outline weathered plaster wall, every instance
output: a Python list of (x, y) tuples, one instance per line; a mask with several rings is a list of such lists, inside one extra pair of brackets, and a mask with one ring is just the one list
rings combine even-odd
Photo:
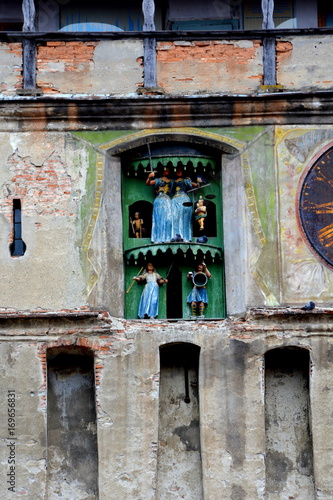
[(132, 40), (118, 40), (113, 41), (87, 42), (72, 41), (74, 42), (50, 41), (37, 46), (37, 85), (46, 94), (82, 94), (86, 95), (97, 94), (107, 95), (116, 93), (124, 95), (136, 92), (137, 88), (142, 85), (142, 71), (140, 59), (143, 55), (143, 46), (142, 41)]
[[(46, 95), (70, 94), (75, 95), (129, 95), (137, 92), (143, 85), (143, 73), (142, 60), (144, 52), (142, 40), (128, 39), (124, 40), (81, 41), (46, 41), (37, 43), (37, 86)], [(213, 93), (254, 95), (261, 91), (263, 67), (262, 41), (258, 40), (199, 40), (195, 41), (175, 40), (157, 42), (157, 83), (167, 95), (187, 95)], [(332, 89), (333, 75), (329, 64), (323, 66), (322, 61), (329, 60), (332, 44), (332, 35), (324, 36), (294, 36), (278, 38), (276, 43), (277, 83), (283, 91), (302, 92)], [(7, 43), (1, 42), (0, 47), (0, 65), (2, 77), (0, 84), (1, 95), (16, 95), (16, 89), (22, 88), (22, 43), (11, 42)]]
[[(273, 348), (292, 346), (309, 350), (311, 359), (309, 424), (313, 433), (314, 477), (319, 499), (330, 500), (333, 491), (331, 475), (325, 472), (332, 468), (332, 438), (327, 431), (331, 416), (330, 379), (332, 375), (330, 358), (332, 349), (331, 338), (322, 335), (322, 323), (332, 311), (303, 312), (298, 310), (260, 310), (241, 319), (207, 322), (120, 321), (103, 314), (90, 319), (77, 318), (69, 333), (62, 332), (64, 317), (28, 319), (28, 314), (18, 322), (10, 315), (7, 320), (2, 313), (0, 352), (3, 369), (1, 416), (3, 445), (0, 465), (3, 478), (9, 469), (6, 445), (10, 443), (7, 390), (15, 391), (15, 429), (17, 434), (15, 472), (16, 491), (30, 498), (56, 498), (58, 489), (45, 481), (46, 465), (50, 474), (58, 468), (46, 446), (46, 414), (53, 408), (46, 395), (46, 349), (61, 346), (72, 350), (79, 346), (92, 349), (94, 354), (97, 419), (99, 498), (111, 500), (141, 498), (159, 500), (177, 494), (171, 482), (161, 497), (156, 490), (157, 473), (166, 479), (170, 465), (158, 460), (158, 428), (166, 423), (159, 418), (159, 397), (164, 395), (159, 390), (159, 347), (169, 343), (190, 342), (200, 347), (199, 372), (200, 429), (203, 497), (249, 500), (265, 498), (265, 485), (269, 471), (265, 467), (265, 414), (264, 353)], [(188, 425), (188, 416), (180, 411), (174, 423), (178, 427)], [(286, 396), (287, 405), (295, 405), (299, 394), (290, 392)], [(173, 446), (173, 442), (160, 433), (162, 447)], [(192, 478), (183, 475), (184, 487), (191, 491)], [(73, 484), (77, 479), (75, 469), (69, 468), (68, 478)], [(182, 385), (175, 380), (174, 389), (181, 395)], [(13, 498), (3, 486), (1, 498)], [(296, 488), (291, 469), (288, 481)], [(16, 332), (20, 341), (13, 342), (10, 337)], [(52, 412), (51, 418), (55, 427), (56, 414)], [(301, 500), (303, 489), (294, 497)], [(174, 404), (165, 399), (163, 405)], [(62, 474), (67, 470), (64, 461)]]
[(331, 36), (321, 37), (310, 36), (301, 38), (295, 37), (287, 37), (280, 40), (277, 44), (277, 83), (283, 86), (284, 90), (293, 91), (330, 90), (333, 86), (333, 72), (329, 64), (323, 64), (323, 61), (329, 61), (332, 48), (333, 41)]
[[(43, 384), (43, 377), (40, 362), (38, 358), (38, 350), (35, 342), (22, 342), (14, 341), (8, 337), (2, 339), (0, 348), (1, 370), (1, 389), (2, 393), (0, 411), (2, 421), (0, 463), (2, 480), (1, 497), (5, 499), (13, 498), (18, 495), (28, 498), (42, 499), (45, 491), (46, 469), (46, 415), (41, 409), (43, 395), (40, 391)], [(14, 481), (14, 484), (6, 481)]]
[(0, 43), (0, 70), (1, 74), (0, 95), (6, 95), (15, 94), (15, 90), (22, 87), (22, 47), (21, 43)]
[[(85, 190), (85, 178), (87, 167), (87, 159), (85, 155), (71, 147), (64, 134), (2, 134), (1, 165), (1, 219), (2, 223), (1, 240), (1, 272), (5, 285), (1, 293), (1, 306), (10, 308), (14, 307), (21, 310), (39, 308), (58, 309), (82, 306), (82, 292), (84, 287), (79, 244), (80, 235), (77, 231), (80, 203)], [(9, 249), (12, 238), (12, 221), (13, 199), (20, 199), (22, 208), (22, 237), (26, 245), (26, 253), (20, 257), (11, 257)]]
[[(114, 133), (110, 131), (105, 133), (93, 132), (76, 134), (48, 133), (24, 133), (2, 134), (1, 163), (0, 167), (2, 196), (0, 204), (2, 225), (0, 267), (3, 278), (1, 301), (2, 307), (21, 309), (61, 309), (88, 306), (108, 309), (115, 316), (122, 317), (124, 288), (122, 270), (123, 261), (121, 203), (121, 168), (120, 157), (109, 152), (115, 145), (126, 148), (135, 137), (144, 137), (144, 132), (132, 135), (126, 131)], [(332, 135), (329, 127), (249, 127), (229, 129), (187, 130), (187, 133), (200, 134), (207, 140), (219, 140), (234, 147), (235, 154), (222, 154), (224, 240), (227, 314), (240, 314), (249, 306), (288, 304), (303, 304), (312, 298), (318, 304), (330, 305), (333, 285), (332, 271), (315, 256), (306, 243), (297, 219), (297, 204), (300, 181), (314, 156), (332, 141)], [(20, 199), (22, 206), (22, 237), (26, 245), (26, 251), (23, 257), (11, 257), (10, 250), (13, 234), (13, 199)], [(180, 134), (186, 129), (178, 129)]]
[(191, 41), (159, 42), (157, 46), (157, 83), (168, 94), (217, 93), (223, 93), (227, 94), (240, 93), (252, 94), (257, 91), (262, 81), (262, 50), (260, 41)]

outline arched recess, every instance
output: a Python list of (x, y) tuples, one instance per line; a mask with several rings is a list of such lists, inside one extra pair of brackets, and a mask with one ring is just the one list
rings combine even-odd
[(50, 348), (47, 352), (47, 397), (48, 481), (49, 495), (56, 491), (61, 496), (68, 498), (85, 498), (92, 500), (98, 497), (98, 465), (97, 432), (95, 398), (94, 363), (93, 352), (89, 349), (72, 346)]
[(163, 344), (160, 348), (160, 375), (159, 408), (158, 466), (157, 475), (157, 495), (160, 500), (171, 498), (169, 491), (177, 491), (177, 497), (189, 500), (199, 500), (203, 498), (202, 487), (202, 474), (200, 436), (199, 387), (198, 388), (200, 346), (188, 343)]
[(296, 347), (275, 348), (265, 354), (265, 416), (266, 450), (265, 456), (266, 472), (266, 500), (277, 500), (289, 497), (298, 498), (300, 490), (304, 498), (308, 500), (315, 500), (314, 483), (312, 435), (311, 430), (309, 381), (310, 377), (310, 358), (308, 350)]
[[(213, 278), (209, 285), (211, 289), (218, 282), (219, 291), (213, 290), (211, 295), (217, 302), (208, 306), (205, 316), (209, 318), (220, 318), (226, 316), (225, 295), (221, 291), (224, 286), (224, 262), (227, 276), (233, 283), (230, 287), (230, 294), (236, 296), (229, 301), (238, 309), (244, 310), (243, 301), (232, 276), (244, 274), (244, 259), (243, 254), (245, 246), (237, 237), (228, 238), (229, 247), (224, 249), (222, 227), (225, 221), (229, 227), (232, 221), (233, 232), (242, 232), (242, 214), (237, 205), (241, 185), (232, 182), (228, 185), (227, 200), (232, 199), (232, 206), (223, 202), (223, 214), (222, 205), (225, 189), (221, 181), (223, 168), (222, 163), (226, 157), (237, 158), (232, 167), (234, 172), (236, 164), (239, 171), (238, 176), (241, 183), (241, 167), (238, 153), (244, 145), (236, 140), (209, 132), (189, 128), (179, 129), (147, 130), (135, 133), (103, 145), (102, 149), (107, 150), (111, 160), (107, 170), (113, 170), (113, 165), (122, 169), (122, 186), (127, 185), (126, 193), (135, 193), (136, 198), (129, 199), (125, 207), (123, 198), (122, 210), (126, 217), (123, 222), (125, 274), (124, 292), (132, 285), (132, 279), (149, 260), (153, 258), (153, 263), (162, 276), (166, 277), (172, 265), (180, 269), (182, 294), (180, 299), (183, 303), (182, 318), (189, 318), (191, 314), (185, 300), (190, 290), (186, 278), (187, 271), (192, 271), (198, 260), (206, 260), (209, 266), (214, 266), (219, 259), (220, 268), (214, 269)], [(196, 241), (198, 237), (196, 230), (193, 235), (192, 247), (180, 248), (175, 245), (167, 245), (173, 255), (182, 253), (181, 261), (173, 258), (168, 260), (165, 247), (152, 248), (150, 240), (133, 243), (134, 237), (126, 243), (125, 239), (130, 233), (130, 221), (127, 216), (129, 207), (139, 199), (153, 203), (154, 199), (153, 188), (144, 184), (149, 172), (142, 173), (144, 167), (133, 175), (124, 168), (125, 163), (133, 160), (140, 148), (148, 149), (147, 142), (152, 148), (157, 145), (189, 145), (209, 152), (218, 160), (218, 169), (212, 172), (213, 190), (218, 184), (219, 194), (212, 203), (211, 220), (206, 226), (209, 230), (208, 243), (204, 246)], [(123, 292), (126, 318), (137, 318), (137, 308), (143, 288), (135, 283), (128, 294)], [(178, 319), (179, 313), (168, 313), (172, 308), (166, 307), (158, 313), (160, 318), (167, 317)], [(160, 292), (160, 304), (166, 303), (167, 297), (166, 287), (161, 287)], [(118, 284), (116, 266), (112, 267), (113, 278)], [(157, 258), (160, 251), (165, 257), (162, 262)], [(243, 280), (239, 286), (244, 290)], [(193, 249), (192, 258), (187, 258)], [(216, 252), (216, 248), (221, 248), (220, 253)], [(193, 247), (196, 243), (199, 248)], [(230, 308), (230, 313), (235, 312)]]
[(235, 154), (244, 147), (243, 143), (234, 139), (205, 130), (188, 127), (186, 128), (173, 128), (155, 129), (151, 130), (147, 129), (137, 132), (107, 143), (102, 146), (102, 149), (107, 150), (110, 154), (118, 156), (131, 150), (147, 144), (147, 141), (152, 144), (154, 143), (171, 142), (190, 143), (204, 146), (208, 146), (227, 154)]
[(151, 229), (152, 211), (153, 207), (151, 202), (148, 202), (144, 200), (138, 200), (128, 207), (128, 220), (130, 221), (129, 230), (129, 238), (150, 238), (151, 234)]
[[(217, 229), (216, 212), (217, 212), (216, 205), (213, 201), (208, 199), (209, 200), (205, 200), (205, 204), (207, 212), (207, 217), (205, 221), (205, 227), (204, 231), (205, 235), (209, 238), (216, 237), (217, 233)], [(201, 236), (201, 232), (199, 224), (196, 222), (194, 222), (193, 227), (193, 235), (196, 239)]]

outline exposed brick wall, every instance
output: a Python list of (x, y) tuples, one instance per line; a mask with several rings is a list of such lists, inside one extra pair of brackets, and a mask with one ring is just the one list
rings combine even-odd
[(47, 82), (43, 81), (41, 76), (44, 72), (48, 73), (65, 72), (77, 72), (79, 73), (90, 70), (93, 63), (93, 59), (95, 48), (99, 42), (88, 42), (74, 41), (70, 42), (56, 41), (51, 41), (37, 47), (37, 86), (42, 89), (44, 93), (58, 93), (59, 91), (52, 82)]
[(43, 383), (39, 390), (39, 394), (40, 402), (39, 407), (42, 411), (46, 411), (47, 403), (47, 350), (51, 348), (69, 349), (78, 347), (86, 348), (94, 352), (95, 366), (96, 408), (98, 413), (101, 412), (99, 391), (104, 365), (110, 354), (113, 354), (125, 344), (130, 345), (132, 344), (132, 340), (125, 339), (116, 335), (101, 335), (98, 337), (91, 338), (83, 337), (66, 339), (65, 337), (55, 341), (47, 342), (36, 344), (37, 350), (37, 355), (40, 361), (43, 378)]
[(193, 90), (212, 92), (220, 91), (225, 92), (239, 92), (250, 91), (255, 88), (261, 83), (262, 73), (261, 42), (257, 40), (251, 41), (190, 41), (160, 42), (157, 46), (158, 80), (158, 84), (169, 92)]
[(292, 43), (284, 41), (277, 41), (276, 46), (276, 51), (277, 65), (278, 65), (286, 59), (290, 57), (293, 47)]
[[(60, 157), (55, 154), (51, 154), (43, 163), (41, 166), (37, 166), (32, 163), (30, 157), (21, 158), (16, 152), (8, 158), (8, 163), (9, 169), (12, 173), (12, 177), (2, 188), (2, 195), (0, 199), (0, 211), (8, 220), (12, 228), (13, 208), (13, 199), (21, 199), (22, 214), (29, 216), (44, 215), (67, 216), (75, 216), (70, 210), (71, 180), (65, 169)], [(9, 235), (10, 243), (13, 235)], [(39, 224), (36, 224), (36, 228), (39, 229)]]
[(196, 41), (190, 42), (186, 41), (164, 42), (160, 42), (158, 45), (157, 57), (158, 61), (166, 61), (168, 62), (192, 59), (199, 61), (205, 64), (211, 62), (217, 63), (222, 62), (227, 62), (232, 66), (240, 64), (248, 64), (249, 60), (254, 58), (256, 49), (261, 43), (257, 41), (247, 48), (241, 47), (232, 42), (206, 40), (208, 41)]

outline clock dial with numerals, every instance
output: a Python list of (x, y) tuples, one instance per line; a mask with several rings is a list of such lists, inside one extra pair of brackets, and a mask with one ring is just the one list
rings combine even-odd
[(317, 159), (306, 175), (301, 189), (299, 201), (299, 208), (300, 220), (306, 237), (313, 251), (327, 264), (333, 267), (333, 148), (332, 147)]

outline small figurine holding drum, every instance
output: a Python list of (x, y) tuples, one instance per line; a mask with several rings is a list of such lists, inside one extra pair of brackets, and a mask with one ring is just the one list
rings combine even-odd
[[(204, 310), (208, 303), (208, 296), (206, 286), (208, 279), (211, 279), (211, 274), (208, 269), (204, 261), (197, 266), (196, 272), (188, 272), (187, 279), (193, 282), (194, 286), (187, 298), (187, 302), (191, 307), (191, 319), (197, 319), (195, 317), (204, 318)], [(199, 313), (197, 317), (197, 312)]]

